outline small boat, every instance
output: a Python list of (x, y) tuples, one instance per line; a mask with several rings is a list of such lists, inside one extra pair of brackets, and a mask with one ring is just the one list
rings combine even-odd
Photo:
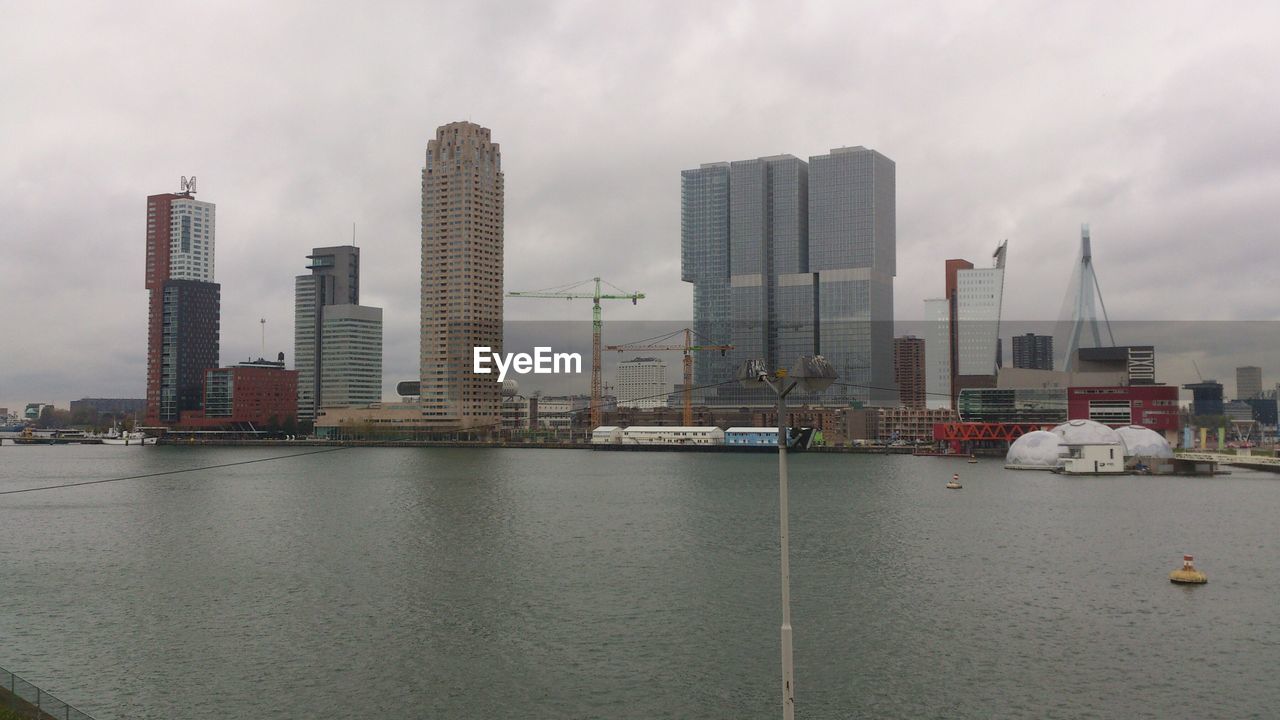
[(102, 444), (109, 445), (140, 446), (156, 444), (157, 438), (147, 438), (144, 433), (137, 431), (131, 432), (129, 431), (117, 432), (114, 427), (107, 435), (102, 438)]
[(970, 455), (970, 456), (967, 461), (968, 463), (972, 464), (976, 464), (978, 461), (975, 455)]
[(962, 485), (959, 483), (959, 479), (958, 474), (954, 474), (952, 480), (945, 485), (946, 489), (962, 489)]

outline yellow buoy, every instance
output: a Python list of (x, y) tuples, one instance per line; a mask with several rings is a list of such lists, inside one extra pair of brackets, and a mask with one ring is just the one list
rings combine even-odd
[(1207, 576), (1202, 572), (1195, 568), (1193, 562), (1193, 556), (1184, 554), (1182, 567), (1170, 573), (1169, 580), (1174, 583), (1185, 584), (1203, 584), (1207, 582)]

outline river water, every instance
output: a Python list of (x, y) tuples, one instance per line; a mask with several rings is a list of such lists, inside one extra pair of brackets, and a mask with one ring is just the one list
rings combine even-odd
[[(771, 718), (780, 716), (776, 455), (519, 450), (364, 448), (43, 492), (0, 496), (0, 664), (102, 720), (133, 718)], [(792, 454), (792, 578), (798, 718), (1215, 718), (1274, 717), (1280, 702), (1280, 476), (1243, 471), (1216, 478), (1067, 478), (930, 457)], [(0, 450), (0, 490), (188, 469), (288, 455), (291, 449), (3, 446)], [(1166, 581), (1184, 551), (1194, 553), (1210, 584), (1187, 589)], [(959, 470), (964, 490), (942, 488)]]

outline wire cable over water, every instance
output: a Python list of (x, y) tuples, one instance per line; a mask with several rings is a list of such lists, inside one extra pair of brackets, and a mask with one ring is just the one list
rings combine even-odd
[(100, 484), (202, 471), (292, 458), (338, 451), (348, 449), (353, 446), (332, 447), (285, 455), (204, 466), (164, 471), (123, 477), (92, 480), (56, 485), (17, 489), (0, 491), (0, 495), (6, 495)]

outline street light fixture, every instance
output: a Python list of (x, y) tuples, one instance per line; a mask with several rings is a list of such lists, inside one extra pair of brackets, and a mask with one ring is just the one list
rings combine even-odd
[(781, 641), (784, 720), (794, 720), (794, 678), (789, 583), (789, 550), (787, 436), (785, 398), (796, 387), (810, 393), (822, 392), (838, 378), (831, 364), (821, 356), (801, 356), (789, 372), (782, 370), (770, 372), (764, 360), (756, 359), (743, 362), (736, 377), (746, 387), (768, 386), (777, 396), (779, 476), (781, 598), (782, 610)]

